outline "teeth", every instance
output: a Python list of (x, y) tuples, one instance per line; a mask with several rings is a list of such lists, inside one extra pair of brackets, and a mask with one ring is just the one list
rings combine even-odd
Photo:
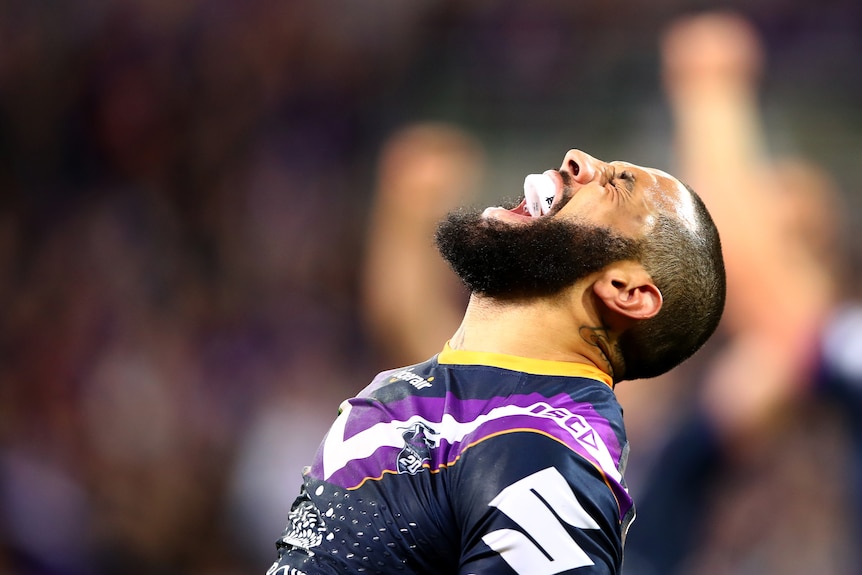
[(531, 174), (525, 177), (524, 186), (524, 193), (526, 201), (526, 206), (528, 210), (533, 217), (537, 217), (543, 215), (549, 211), (556, 194), (556, 186), (553, 180), (548, 176), (544, 174)]

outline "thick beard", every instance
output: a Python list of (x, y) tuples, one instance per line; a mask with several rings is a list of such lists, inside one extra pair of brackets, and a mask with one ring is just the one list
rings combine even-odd
[(513, 225), (493, 219), (485, 219), (476, 211), (457, 211), (451, 213), (438, 226), (435, 239), (438, 250), (471, 292), (499, 299), (511, 299), (550, 296), (614, 262), (629, 259), (638, 259), (640, 245), (637, 241), (619, 236), (608, 229), (547, 217), (525, 225)]

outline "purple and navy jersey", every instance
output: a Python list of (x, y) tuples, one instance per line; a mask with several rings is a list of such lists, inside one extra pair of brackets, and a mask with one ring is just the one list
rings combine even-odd
[(379, 374), (358, 396), (345, 402), (310, 466), (305, 469), (303, 487), (290, 512), (287, 528), (277, 543), (280, 556), (267, 575), (370, 574), (429, 574), (592, 575), (617, 573), (621, 567), (624, 535), (635, 512), (622, 476), (627, 450), (622, 414), (606, 374), (588, 365), (453, 350), (449, 348), (424, 363)]

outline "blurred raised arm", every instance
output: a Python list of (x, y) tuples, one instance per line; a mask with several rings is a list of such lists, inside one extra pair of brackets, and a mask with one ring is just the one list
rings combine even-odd
[(438, 123), (410, 124), (387, 139), (380, 155), (374, 201), (367, 237), (367, 247), (363, 270), (363, 303), (366, 322), (387, 361), (400, 365), (421, 361), (439, 351), (459, 325), (468, 298), (457, 278), (436, 251), (433, 238), (437, 223), (447, 212), (470, 201), (480, 186), (484, 170), (484, 151), (478, 141), (465, 131), (453, 125)]
[(828, 210), (813, 210), (826, 195), (817, 196), (810, 192), (830, 184), (811, 166), (797, 162), (778, 163), (769, 155), (759, 101), (760, 81), (766, 59), (763, 46), (754, 26), (737, 14), (721, 12), (682, 18), (668, 28), (662, 42), (664, 83), (675, 126), (675, 143), (681, 177), (703, 197), (720, 230), (727, 268), (728, 296), (723, 327), (730, 340), (707, 377), (704, 399), (707, 408), (723, 431), (734, 433), (762, 422), (767, 415), (797, 393), (807, 377), (818, 331), (832, 302), (832, 277), (810, 232), (811, 227), (829, 230)]

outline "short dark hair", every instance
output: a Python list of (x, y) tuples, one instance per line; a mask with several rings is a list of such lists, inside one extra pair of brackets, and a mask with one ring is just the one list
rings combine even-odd
[(718, 231), (701, 198), (690, 187), (685, 186), (692, 198), (694, 207), (694, 226), (690, 229), (675, 214), (659, 213), (656, 224), (642, 244), (641, 263), (663, 295), (663, 306), (657, 315), (638, 324), (621, 335), (618, 344), (623, 369), (616, 379), (625, 380), (655, 377), (672, 369), (693, 355), (709, 338), (717, 328), (724, 308), (726, 293), (726, 276)]

